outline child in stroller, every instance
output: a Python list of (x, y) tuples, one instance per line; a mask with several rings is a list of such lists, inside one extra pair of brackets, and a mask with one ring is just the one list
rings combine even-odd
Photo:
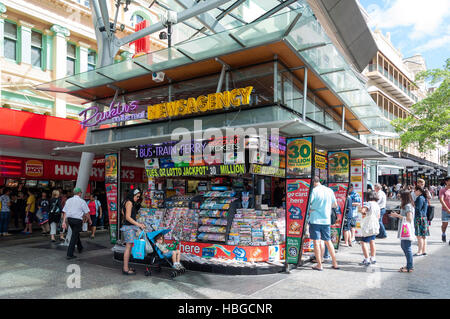
[(174, 268), (178, 270), (182, 269), (185, 270), (184, 266), (180, 263), (181, 251), (176, 249), (176, 245), (174, 245), (170, 247), (165, 243), (163, 234), (159, 234), (155, 239), (155, 242), (156, 246), (166, 258), (172, 258), (173, 265), (173, 269)]

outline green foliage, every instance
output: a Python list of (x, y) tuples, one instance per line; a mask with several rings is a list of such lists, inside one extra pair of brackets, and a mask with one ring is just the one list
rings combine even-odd
[(444, 146), (449, 143), (450, 133), (449, 125), (450, 121), (450, 59), (446, 59), (446, 64), (444, 69), (433, 69), (419, 73), (416, 77), (416, 81), (421, 80), (428, 80), (431, 85), (440, 84), (436, 90), (426, 98), (410, 107), (413, 114), (404, 119), (399, 118), (391, 122), (400, 136), (402, 150), (411, 145), (417, 146), (420, 152), (424, 152), (436, 149), (438, 145)]

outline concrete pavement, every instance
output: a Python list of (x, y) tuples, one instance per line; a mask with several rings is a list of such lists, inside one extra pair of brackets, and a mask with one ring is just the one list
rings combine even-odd
[[(166, 272), (148, 277), (143, 276), (143, 266), (137, 266), (137, 276), (122, 276), (121, 271), (121, 264), (112, 260), (111, 246), (107, 232), (100, 233), (94, 241), (84, 236), (85, 250), (77, 260), (67, 261), (65, 257), (65, 249), (50, 243), (48, 238), (36, 236), (32, 238), (0, 238), (0, 298), (180, 298), (184, 299), (203, 298), (247, 299), (300, 298), (341, 298), (345, 299), (388, 298), (449, 298), (450, 294), (449, 278), (450, 270), (448, 263), (450, 255), (450, 244), (441, 242), (440, 206), (435, 200), (436, 216), (432, 223), (431, 235), (428, 239), (428, 257), (414, 257), (415, 269), (414, 273), (399, 273), (398, 269), (407, 263), (396, 237), (396, 231), (388, 230), (388, 239), (376, 240), (377, 248), (377, 264), (366, 268), (357, 264), (363, 259), (359, 243), (352, 247), (342, 247), (337, 255), (341, 270), (331, 270), (331, 264), (326, 264), (323, 272), (313, 271), (309, 265), (292, 270), (290, 274), (281, 273), (269, 275), (249, 276), (231, 276), (189, 271), (184, 275), (171, 280)], [(417, 251), (417, 246), (413, 245), (413, 251)], [(447, 236), (450, 240), (450, 229)]]

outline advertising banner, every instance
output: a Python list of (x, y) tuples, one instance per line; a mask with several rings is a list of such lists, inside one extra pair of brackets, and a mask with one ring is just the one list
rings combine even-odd
[(331, 183), (345, 182), (349, 182), (350, 168), (350, 151), (338, 151), (336, 152), (328, 152), (328, 168), (329, 166), (328, 175), (328, 182)]
[[(353, 186), (354, 191), (359, 194), (362, 202), (361, 205), (363, 205), (364, 195), (364, 187), (363, 189), (364, 181), (364, 166), (363, 168), (364, 163), (362, 159), (351, 159), (351, 182)], [(362, 237), (361, 231), (361, 227), (362, 215), (358, 212), (356, 216), (354, 216), (356, 220), (355, 235), (357, 237)]]
[(342, 229), (343, 223), (343, 219), (348, 191), (349, 183), (329, 183), (329, 187), (333, 190), (338, 204), (338, 208), (337, 220), (335, 224), (331, 226), (331, 241), (333, 242), (335, 249), (338, 249), (341, 236)]
[(246, 172), (245, 164), (234, 164), (230, 165), (222, 165), (200, 166), (176, 167), (155, 168), (146, 170), (148, 177), (156, 178), (157, 177), (168, 177), (191, 176), (201, 176), (222, 175), (245, 174)]
[(287, 191), (286, 192), (286, 225), (287, 247), (287, 262), (297, 264), (301, 255), (300, 247), (303, 236), (308, 204), (308, 200), (311, 183), (311, 179), (288, 179), (286, 182)]
[[(284, 245), (264, 246), (236, 246), (205, 243), (193, 242), (188, 242), (180, 241), (178, 248), (183, 253), (190, 254), (205, 258), (217, 258), (241, 261), (256, 262), (272, 261), (284, 259), (283, 258)], [(166, 243), (172, 243), (172, 240), (166, 240)]]
[(307, 137), (303, 138), (295, 138), (287, 140), (286, 170), (286, 177), (311, 177), (312, 167), (312, 157), (313, 153), (312, 146), (312, 137)]
[(110, 237), (111, 243), (115, 244), (117, 240), (118, 215), (118, 197), (117, 184), (106, 184), (106, 189), (107, 203), (109, 220), (110, 228)]
[(113, 183), (117, 182), (118, 176), (118, 155), (116, 154), (107, 154), (109, 155), (105, 155), (105, 183)]

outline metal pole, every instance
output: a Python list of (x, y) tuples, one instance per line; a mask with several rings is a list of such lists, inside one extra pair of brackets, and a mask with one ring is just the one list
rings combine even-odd
[(304, 72), (304, 78), (303, 99), (302, 118), (303, 121), (306, 121), (306, 115), (307, 97), (307, 92), (308, 74), (308, 69), (305, 65)]
[(342, 115), (341, 130), (344, 131), (345, 131), (345, 113), (346, 111), (345, 106), (342, 106)]
[(221, 90), (223, 84), (224, 76), (225, 78), (226, 67), (224, 64), (222, 67), (221, 73), (219, 79), (217, 88), (216, 93), (219, 93)]
[(274, 103), (278, 103), (278, 66), (277, 55), (275, 55), (274, 58)]

